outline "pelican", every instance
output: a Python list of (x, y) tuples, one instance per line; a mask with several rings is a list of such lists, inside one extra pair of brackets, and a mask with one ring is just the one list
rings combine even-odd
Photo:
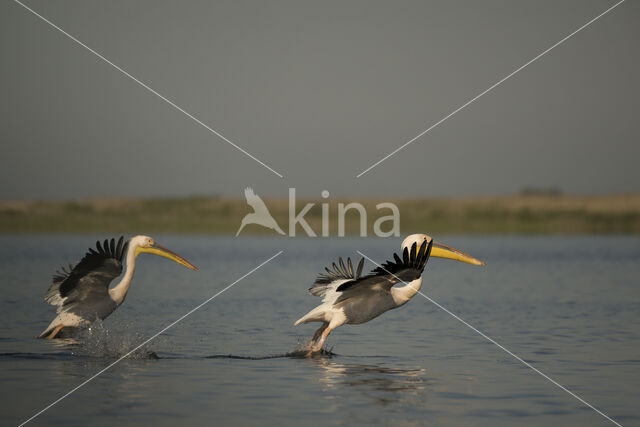
[(254, 212), (248, 214), (243, 217), (241, 224), (236, 234), (237, 237), (247, 224), (257, 224), (274, 230), (280, 234), (285, 236), (285, 233), (279, 226), (271, 215), (267, 207), (261, 198), (248, 186), (245, 190), (245, 197), (249, 206), (253, 208)]
[[(48, 303), (57, 307), (57, 315), (49, 325), (38, 337), (52, 339), (59, 335), (63, 328), (85, 328), (97, 319), (105, 319), (124, 302), (133, 278), (137, 256), (142, 253), (148, 253), (165, 257), (194, 270), (199, 270), (195, 266), (177, 254), (157, 244), (151, 237), (139, 235), (134, 237), (128, 242), (123, 244), (123, 237), (120, 237), (116, 245), (115, 239), (107, 240), (101, 245), (100, 240), (96, 244), (97, 251), (91, 248), (76, 266), (62, 267), (53, 277), (53, 283), (45, 294), (45, 299)], [(109, 289), (110, 282), (122, 273), (125, 255), (126, 253), (126, 270), (121, 282)]]
[(458, 250), (434, 241), (431, 237), (425, 234), (414, 234), (407, 237), (402, 244), (402, 258), (395, 253), (393, 261), (388, 261), (365, 276), (361, 276), (365, 258), (361, 259), (355, 271), (349, 257), (346, 265), (340, 257), (338, 266), (333, 262), (333, 270), (325, 268), (327, 274), (321, 273), (309, 291), (311, 295), (323, 298), (321, 304), (296, 321), (295, 325), (312, 322), (321, 322), (322, 326), (316, 331), (311, 341), (311, 352), (315, 353), (321, 350), (329, 334), (338, 327), (344, 324), (359, 324), (367, 322), (387, 311), (404, 305), (418, 292), (422, 284), (422, 274), (430, 256), (451, 259), (476, 265), (486, 264)]

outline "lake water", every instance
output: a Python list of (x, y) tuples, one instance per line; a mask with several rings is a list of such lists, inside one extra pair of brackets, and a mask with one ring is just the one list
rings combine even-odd
[[(282, 254), (149, 343), (145, 351), (126, 358), (33, 420), (32, 425), (300, 425), (338, 424), (453, 425), (613, 425), (601, 416), (419, 295), (402, 308), (388, 312), (367, 324), (339, 327), (327, 340), (334, 355), (314, 358), (266, 357), (289, 354), (311, 337), (316, 324), (293, 327), (293, 322), (321, 301), (306, 292), (319, 272), (339, 256), (357, 257), (356, 249), (381, 262), (398, 250), (401, 239), (319, 239), (199, 237), (174, 235), (154, 236), (159, 243), (183, 255), (201, 269), (197, 273), (162, 258), (142, 254), (127, 301), (102, 325), (95, 326), (82, 346), (35, 339), (53, 317), (56, 310), (42, 299), (55, 268), (70, 261), (75, 263), (98, 236), (0, 236), (0, 267), (3, 295), (0, 301), (0, 371), (2, 398), (1, 425), (18, 425), (148, 338), (282, 249)], [(488, 262), (484, 268), (442, 259), (430, 259), (424, 278), (423, 292), (623, 425), (640, 425), (640, 240), (636, 237), (517, 237), (437, 236), (440, 240)]]

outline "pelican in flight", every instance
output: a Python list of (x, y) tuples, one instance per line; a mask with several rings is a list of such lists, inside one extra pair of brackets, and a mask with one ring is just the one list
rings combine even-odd
[[(123, 303), (133, 279), (137, 256), (142, 253), (148, 253), (165, 257), (194, 270), (199, 269), (177, 254), (157, 244), (151, 237), (140, 235), (134, 237), (128, 242), (123, 244), (123, 236), (116, 243), (114, 238), (101, 244), (98, 240), (95, 251), (92, 247), (76, 266), (62, 267), (53, 277), (53, 283), (45, 294), (45, 299), (48, 303), (57, 307), (57, 315), (49, 325), (38, 337), (52, 339), (59, 335), (63, 328), (85, 328), (97, 319), (105, 319)], [(109, 289), (110, 282), (122, 273), (124, 256), (126, 256), (126, 270), (121, 282)]]
[(322, 297), (322, 303), (295, 322), (295, 325), (312, 322), (319, 322), (323, 324), (315, 333), (311, 342), (311, 352), (317, 352), (321, 350), (329, 334), (336, 328), (344, 324), (359, 324), (367, 322), (387, 311), (404, 305), (418, 292), (422, 284), (422, 275), (429, 257), (446, 258), (482, 266), (484, 263), (458, 250), (434, 241), (430, 236), (423, 234), (412, 234), (402, 242), (402, 256), (394, 254), (394, 259), (376, 268), (367, 275), (361, 275), (365, 258), (361, 259), (355, 271), (349, 257), (346, 265), (340, 257), (338, 266), (333, 262), (333, 270), (325, 268), (327, 274), (320, 274), (309, 291), (311, 295)]
[(245, 197), (249, 206), (253, 208), (254, 212), (248, 214), (242, 219), (241, 224), (236, 234), (237, 237), (247, 224), (257, 224), (274, 230), (280, 234), (285, 236), (285, 233), (279, 226), (271, 215), (267, 207), (261, 198), (248, 186), (245, 190)]

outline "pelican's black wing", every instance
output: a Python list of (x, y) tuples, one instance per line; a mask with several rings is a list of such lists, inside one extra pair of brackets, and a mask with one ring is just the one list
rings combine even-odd
[(394, 260), (385, 262), (382, 266), (376, 268), (368, 275), (356, 280), (344, 283), (337, 287), (336, 292), (344, 292), (348, 290), (355, 290), (361, 287), (380, 288), (388, 290), (394, 285), (401, 282), (408, 283), (420, 277), (425, 267), (430, 255), (433, 241), (430, 241), (428, 245), (422, 245), (419, 251), (417, 248), (417, 243), (413, 244), (410, 251), (405, 247), (402, 258), (394, 253)]
[(111, 281), (122, 273), (123, 265), (122, 261), (128, 246), (128, 242), (123, 244), (123, 237), (120, 237), (116, 245), (115, 239), (107, 240), (102, 244), (98, 241), (95, 250), (91, 248), (76, 266), (68, 269), (63, 266), (53, 277), (53, 283), (45, 294), (45, 300), (52, 305), (67, 306), (75, 302), (86, 299), (92, 296), (101, 296), (108, 295), (108, 289)]
[(315, 282), (309, 291), (312, 295), (317, 296), (324, 297), (327, 292), (335, 282), (340, 281), (344, 283), (345, 280), (352, 281), (360, 279), (364, 263), (364, 258), (361, 259), (355, 271), (350, 258), (347, 258), (346, 266), (341, 256), (338, 261), (339, 266), (334, 262), (332, 265), (333, 270), (325, 266), (326, 273), (319, 274)]

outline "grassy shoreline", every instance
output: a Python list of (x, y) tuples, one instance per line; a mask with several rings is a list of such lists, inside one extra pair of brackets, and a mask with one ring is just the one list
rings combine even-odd
[[(595, 233), (640, 234), (640, 195), (581, 196), (529, 195), (492, 197), (402, 199), (392, 200), (399, 207), (401, 234), (418, 231), (434, 233), (532, 234), (591, 234)], [(252, 211), (243, 199), (211, 197), (189, 197), (185, 198), (104, 198), (69, 201), (0, 201), (0, 233), (116, 232), (125, 233), (151, 233), (166, 232), (220, 234), (235, 234), (243, 216)], [(337, 235), (337, 203), (361, 202), (367, 210), (370, 234), (376, 219), (391, 214), (389, 209), (376, 210), (376, 204), (391, 201), (369, 199), (337, 200), (329, 201), (330, 235)], [(288, 201), (284, 199), (264, 199), (272, 215), (284, 230), (288, 230)], [(297, 214), (308, 203), (316, 203), (305, 218), (318, 235), (321, 231), (322, 217), (321, 201), (299, 199), (297, 203)], [(359, 219), (356, 211), (349, 211), (345, 219), (346, 234), (359, 234)], [(241, 234), (275, 234), (274, 232), (256, 225), (248, 225)], [(306, 235), (299, 226), (296, 235)]]

